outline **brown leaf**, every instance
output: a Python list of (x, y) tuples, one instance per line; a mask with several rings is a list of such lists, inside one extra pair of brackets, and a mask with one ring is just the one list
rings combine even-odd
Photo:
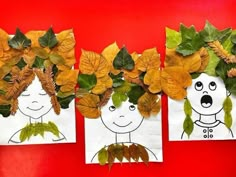
[(3, 55), (4, 51), (6, 51), (10, 49), (9, 45), (8, 44), (8, 40), (9, 36), (8, 35), (5, 31), (0, 28), (0, 59)]
[(107, 89), (103, 95), (99, 104), (98, 103), (98, 107), (102, 107), (107, 104), (110, 99), (111, 95), (113, 91), (111, 88), (109, 89)]
[(158, 96), (156, 94), (152, 94), (147, 92), (143, 94), (138, 100), (138, 109), (141, 114), (144, 118), (147, 118), (151, 116), (151, 114), (157, 114), (160, 110), (160, 98), (158, 101)]
[(123, 144), (122, 143), (123, 149), (123, 155), (130, 163), (130, 159), (131, 157), (130, 156), (129, 147)]
[(108, 74), (110, 70), (109, 64), (108, 63), (106, 59), (101, 55), (91, 51), (88, 51), (82, 50), (82, 53), (80, 59), (80, 64), (79, 68), (82, 74), (95, 74), (97, 78), (98, 77), (102, 77)]
[(99, 96), (92, 94), (86, 94), (85, 96), (78, 101), (76, 106), (82, 115), (87, 118), (98, 118), (101, 114), (101, 112), (99, 108), (98, 109), (98, 104), (100, 101)]
[(186, 88), (192, 84), (192, 79), (189, 73), (182, 68), (184, 67), (175, 66), (171, 66), (173, 67), (166, 67), (162, 70), (161, 75), (161, 81), (162, 89), (170, 98), (178, 100), (184, 99), (186, 96), (187, 95)]
[(11, 115), (15, 115), (16, 112), (18, 108), (18, 100), (17, 99), (13, 99), (11, 106)]
[(51, 103), (55, 113), (58, 115), (60, 114), (61, 107), (60, 104), (57, 99), (56, 95), (52, 95), (51, 98)]
[(147, 165), (147, 164), (149, 161), (149, 156), (147, 151), (144, 146), (143, 146), (139, 144), (137, 145), (139, 150), (139, 155), (143, 162)]
[(120, 70), (116, 70), (113, 66), (113, 61), (117, 54), (120, 50), (119, 47), (118, 47), (116, 42), (113, 43), (105, 48), (102, 52), (101, 55), (108, 61), (109, 65), (111, 71), (110, 72), (115, 75), (119, 74), (120, 72)]
[(201, 60), (201, 65), (197, 72), (204, 72), (204, 71), (208, 64), (209, 60), (209, 58), (210, 58), (206, 48), (202, 47), (199, 51), (199, 53)]
[(157, 93), (161, 91), (161, 83), (160, 70), (156, 70), (152, 69), (148, 71), (147, 72), (144, 77), (144, 84), (148, 85), (149, 86), (148, 89), (151, 93)]
[(133, 142), (133, 144), (129, 146), (129, 152), (132, 159), (136, 162), (138, 162), (139, 158), (139, 150), (138, 146), (136, 146)]
[(123, 161), (123, 146), (119, 144), (115, 144), (113, 149), (114, 153), (113, 153), (117, 159), (121, 162)]
[(108, 158), (109, 170), (113, 164), (115, 160), (114, 149), (114, 144), (112, 144), (108, 146)]

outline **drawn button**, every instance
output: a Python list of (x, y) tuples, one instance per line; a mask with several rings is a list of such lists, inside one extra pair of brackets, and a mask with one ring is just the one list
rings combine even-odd
[(214, 135), (210, 134), (210, 138), (213, 138), (213, 136)]
[(209, 129), (209, 132), (213, 132), (213, 129)]
[(207, 138), (207, 135), (202, 136), (205, 138)]
[(203, 133), (206, 133), (207, 131), (207, 129), (203, 129)]

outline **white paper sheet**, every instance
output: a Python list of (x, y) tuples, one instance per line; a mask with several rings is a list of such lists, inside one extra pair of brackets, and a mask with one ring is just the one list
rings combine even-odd
[[(218, 77), (209, 76), (205, 74), (201, 74), (198, 78), (194, 79), (193, 80), (191, 87), (187, 88), (187, 97), (192, 107), (192, 114), (191, 118), (194, 123), (194, 127), (192, 132), (189, 137), (184, 132), (183, 127), (183, 123), (186, 116), (184, 112), (184, 101), (186, 100), (179, 101), (168, 99), (168, 110), (169, 132), (169, 139), (172, 140), (218, 140), (235, 139), (236, 133), (236, 124), (235, 120), (236, 116), (236, 97), (231, 95), (225, 88), (223, 81)], [(225, 113), (223, 109), (223, 103), (227, 96), (229, 96), (233, 104), (233, 108), (231, 112), (232, 118), (232, 126), (229, 128), (227, 128), (224, 121), (224, 117)]]
[[(0, 117), (0, 145), (10, 145), (33, 144), (38, 144), (61, 143), (65, 143), (76, 142), (75, 132), (75, 108), (74, 101), (71, 102), (68, 109), (61, 109), (60, 115), (55, 114), (51, 104), (49, 96), (46, 93), (42, 88), (41, 84), (38, 78), (36, 76), (35, 79), (32, 83), (18, 98), (19, 108), (14, 116), (10, 116), (6, 118)], [(20, 142), (20, 135), (21, 131), (20, 130), (30, 123), (34, 123), (39, 122), (48, 123), (49, 121), (54, 123), (57, 127), (59, 131), (59, 137), (55, 136), (50, 132), (45, 132), (43, 137), (40, 135), (34, 136), (34, 135), (27, 139), (23, 142)]]
[[(161, 121), (161, 112), (159, 112), (157, 116), (146, 119), (140, 118), (141, 115), (138, 111), (136, 105), (130, 107), (131, 104), (127, 101), (122, 103), (122, 106), (113, 112), (109, 112), (109, 108), (112, 104), (111, 98), (108, 103), (102, 109), (102, 118), (95, 119), (91, 119), (85, 118), (85, 135), (86, 157), (86, 163), (98, 163), (98, 158), (97, 154), (99, 150), (105, 146), (118, 142), (125, 142), (125, 144), (130, 145), (127, 142), (136, 143), (143, 145), (146, 149), (149, 155), (149, 162), (163, 162), (162, 153), (162, 144)], [(135, 111), (129, 111), (129, 106), (131, 109), (136, 109)], [(114, 112), (117, 111), (115, 114), (117, 118), (114, 118)], [(117, 137), (115, 132), (121, 132), (117, 133)], [(130, 134), (127, 132), (132, 131)]]

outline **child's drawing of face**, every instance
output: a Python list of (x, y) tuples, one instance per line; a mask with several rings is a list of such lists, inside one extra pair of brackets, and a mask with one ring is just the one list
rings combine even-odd
[(198, 78), (194, 79), (193, 80), (192, 85), (187, 90), (187, 97), (189, 100), (193, 109), (200, 114), (204, 115), (208, 115), (217, 114), (223, 107), (223, 103), (227, 95), (227, 92), (225, 86), (223, 82), (219, 77), (215, 77), (207, 75), (208, 74), (202, 73)]
[(19, 104), (19, 110), (25, 115), (35, 119), (39, 118), (44, 115), (48, 113), (52, 107), (51, 103), (50, 98), (47, 93), (43, 90), (40, 82), (38, 78), (36, 76), (35, 79), (33, 81), (24, 92), (22, 92), (18, 99)]
[(127, 101), (121, 103), (123, 104), (118, 108), (115, 107), (112, 102), (112, 99), (110, 99), (108, 103), (103, 107), (102, 107), (101, 111), (102, 113), (101, 118), (105, 126), (111, 131), (115, 133), (128, 133), (133, 131), (137, 129), (141, 124), (143, 120), (143, 117), (139, 112), (137, 108), (137, 105), (134, 105), (131, 103)]

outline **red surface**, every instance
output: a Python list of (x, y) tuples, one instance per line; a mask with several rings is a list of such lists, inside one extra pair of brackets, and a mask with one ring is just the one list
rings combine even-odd
[[(221, 0), (200, 0), (196, 1), (186, 0), (177, 1), (138, 0), (134, 1), (116, 0), (114, 2), (108, 1), (72, 1), (68, 0), (63, 2), (59, 0), (57, 2), (42, 0), (39, 2), (35, 2), (27, 0), (16, 2), (7, 0), (0, 3), (0, 27), (12, 34), (15, 32), (15, 28), (18, 27), (24, 32), (31, 30), (47, 29), (52, 25), (56, 32), (73, 27), (77, 43), (76, 48), (76, 55), (79, 63), (80, 49), (82, 48), (99, 52), (106, 46), (115, 41), (121, 46), (125, 44), (130, 52), (134, 51), (141, 52), (145, 49), (156, 46), (163, 60), (165, 51), (165, 26), (178, 30), (180, 21), (186, 25), (194, 24), (197, 29), (202, 29), (207, 19), (218, 28), (222, 29), (228, 27), (232, 27), (236, 30), (236, 17), (234, 1)], [(163, 105), (163, 139), (164, 163), (150, 163), (148, 167), (143, 164), (115, 164), (109, 172), (107, 165), (103, 167), (96, 165), (85, 165), (84, 126), (84, 118), (77, 112), (77, 144), (9, 146), (0, 146), (0, 177), (66, 177), (87, 176), (85, 177), (110, 176), (118, 177), (125, 176), (145, 176), (149, 177), (160, 176), (195, 176), (236, 177), (235, 163), (236, 165), (236, 141), (211, 141), (205, 142), (201, 141), (189, 142), (172, 142), (168, 141), (168, 127), (166, 98), (164, 98)]]

